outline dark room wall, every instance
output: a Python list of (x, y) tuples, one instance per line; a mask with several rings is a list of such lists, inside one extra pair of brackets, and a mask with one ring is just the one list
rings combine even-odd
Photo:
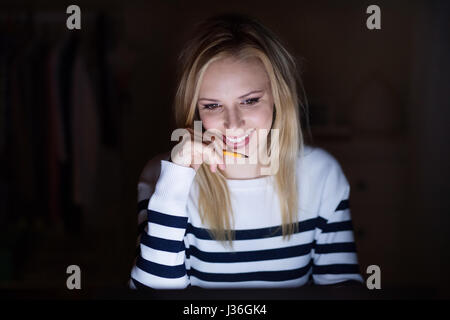
[[(118, 89), (111, 104), (115, 106), (113, 113), (116, 144), (99, 144), (92, 200), (83, 209), (83, 225), (80, 232), (68, 235), (59, 227), (45, 224), (36, 230), (36, 242), (28, 245), (29, 251), (18, 274), (3, 277), (0, 286), (10, 288), (58, 288), (67, 275), (63, 272), (58, 276), (50, 277), (70, 264), (85, 265), (86, 287), (124, 287), (128, 279), (136, 244), (137, 225), (136, 188), (141, 171), (149, 159), (170, 148), (170, 135), (173, 129), (172, 105), (176, 87), (176, 65), (177, 57), (195, 23), (216, 13), (239, 12), (253, 15), (278, 34), (301, 64), (302, 76), (310, 106), (312, 143), (327, 150), (339, 160), (351, 185), (352, 215), (359, 258), (363, 275), (369, 265), (380, 265), (383, 288), (424, 290), (435, 296), (449, 296), (449, 243), (448, 164), (449, 56), (448, 34), (449, 26), (449, 7), (446, 1), (378, 1), (382, 14), (382, 30), (367, 30), (366, 25), (368, 1), (321, 1), (228, 1), (222, 2), (200, 1), (78, 1), (82, 12), (103, 13), (108, 19), (106, 32), (111, 38), (107, 64), (118, 79)], [(67, 5), (59, 1), (49, 0), (40, 2), (14, 1), (0, 3), (1, 14), (64, 12)], [(93, 22), (87, 22), (79, 33), (87, 38), (94, 27)], [(58, 23), (54, 23), (57, 36), (68, 31)], [(88, 44), (88, 54), (100, 45), (94, 41)]]

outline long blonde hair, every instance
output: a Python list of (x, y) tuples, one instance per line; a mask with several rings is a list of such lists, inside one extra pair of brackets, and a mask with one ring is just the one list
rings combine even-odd
[[(303, 109), (307, 101), (300, 101), (297, 90), (303, 89), (295, 60), (275, 35), (256, 20), (242, 15), (229, 14), (213, 17), (199, 24), (194, 35), (179, 57), (179, 82), (174, 103), (176, 123), (177, 127), (193, 127), (194, 121), (199, 119), (196, 105), (200, 86), (204, 72), (213, 61), (226, 57), (241, 59), (252, 57), (259, 58), (263, 64), (270, 80), (275, 107), (272, 129), (279, 129), (279, 168), (275, 176), (275, 187), (279, 200), (282, 219), (282, 229), (283, 239), (288, 238), (298, 230), (298, 195), (296, 166), (298, 157), (303, 151), (303, 139), (299, 111), (299, 104)], [(202, 164), (197, 172), (195, 181), (198, 185), (198, 207), (202, 221), (208, 225), (212, 238), (224, 243), (228, 241), (231, 247), (234, 238), (233, 225), (234, 221), (229, 192), (225, 176), (218, 169), (215, 174), (210, 172), (207, 165)], [(269, 150), (269, 158), (274, 155)]]

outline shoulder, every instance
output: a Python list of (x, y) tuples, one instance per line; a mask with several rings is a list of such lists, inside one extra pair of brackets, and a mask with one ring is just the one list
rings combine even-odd
[(147, 162), (142, 170), (139, 178), (139, 182), (153, 182), (153, 181), (158, 179), (159, 177), (161, 166), (161, 160), (168, 160), (169, 158), (169, 154), (168, 152), (166, 153), (162, 153), (155, 156), (149, 160)]
[[(345, 197), (349, 192), (349, 184), (340, 164), (336, 158), (329, 152), (319, 147), (305, 145), (303, 151), (299, 157), (297, 176), (301, 190), (300, 195), (307, 202), (311, 201), (317, 205), (317, 207), (325, 202), (335, 202), (340, 198)], [(336, 205), (333, 203), (330, 205)]]
[(168, 160), (171, 153), (167, 152), (166, 153), (162, 153), (155, 156), (147, 161), (140, 174), (138, 182), (138, 198), (141, 199), (149, 198), (150, 194), (152, 193), (157, 182), (161, 171), (161, 160)]
[(305, 145), (303, 149), (303, 153), (299, 157), (298, 165), (302, 171), (307, 171), (310, 175), (314, 175), (316, 179), (321, 177), (325, 178), (331, 174), (338, 172), (342, 172), (342, 168), (340, 164), (336, 158), (331, 153), (320, 147), (314, 146)]

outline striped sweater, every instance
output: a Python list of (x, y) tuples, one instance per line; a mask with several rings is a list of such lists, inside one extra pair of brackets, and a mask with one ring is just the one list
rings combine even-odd
[(298, 189), (299, 194), (298, 231), (289, 240), (283, 239), (281, 229), (281, 217), (278, 198), (274, 189), (274, 178), (270, 177), (244, 180), (227, 180), (234, 216), (235, 238), (232, 249), (211, 238), (206, 226), (201, 221), (198, 210), (198, 187), (194, 181), (195, 173), (194, 169), (180, 166), (162, 159), (160, 175), (153, 193), (148, 201), (144, 201), (148, 220), (144, 222), (145, 228), (140, 237), (138, 255), (131, 272), (130, 288), (135, 289), (147, 287), (159, 289), (176, 289), (194, 286), (213, 288), (296, 287), (312, 282), (321, 285), (333, 284), (350, 280), (363, 281), (359, 269), (349, 206), (350, 186), (337, 160), (330, 154), (321, 148), (305, 146), (303, 156), (297, 161)]

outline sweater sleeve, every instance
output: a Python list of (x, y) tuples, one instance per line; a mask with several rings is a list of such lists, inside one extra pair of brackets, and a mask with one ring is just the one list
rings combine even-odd
[(334, 158), (329, 173), (324, 186), (317, 224), (313, 252), (313, 266), (312, 275), (314, 283), (320, 285), (329, 285), (351, 280), (363, 282), (363, 279), (360, 273), (357, 255), (349, 204), (350, 190), (350, 186), (338, 162)]
[(195, 176), (195, 169), (180, 166), (162, 159), (161, 164), (161, 173), (153, 193), (148, 202), (147, 213), (148, 218), (146, 230), (140, 236), (139, 252), (131, 272), (130, 288), (135, 289), (143, 288), (168, 289), (178, 289), (188, 287), (189, 281), (185, 266), (185, 257), (184, 236), (186, 231), (188, 220), (186, 209), (190, 188)]

